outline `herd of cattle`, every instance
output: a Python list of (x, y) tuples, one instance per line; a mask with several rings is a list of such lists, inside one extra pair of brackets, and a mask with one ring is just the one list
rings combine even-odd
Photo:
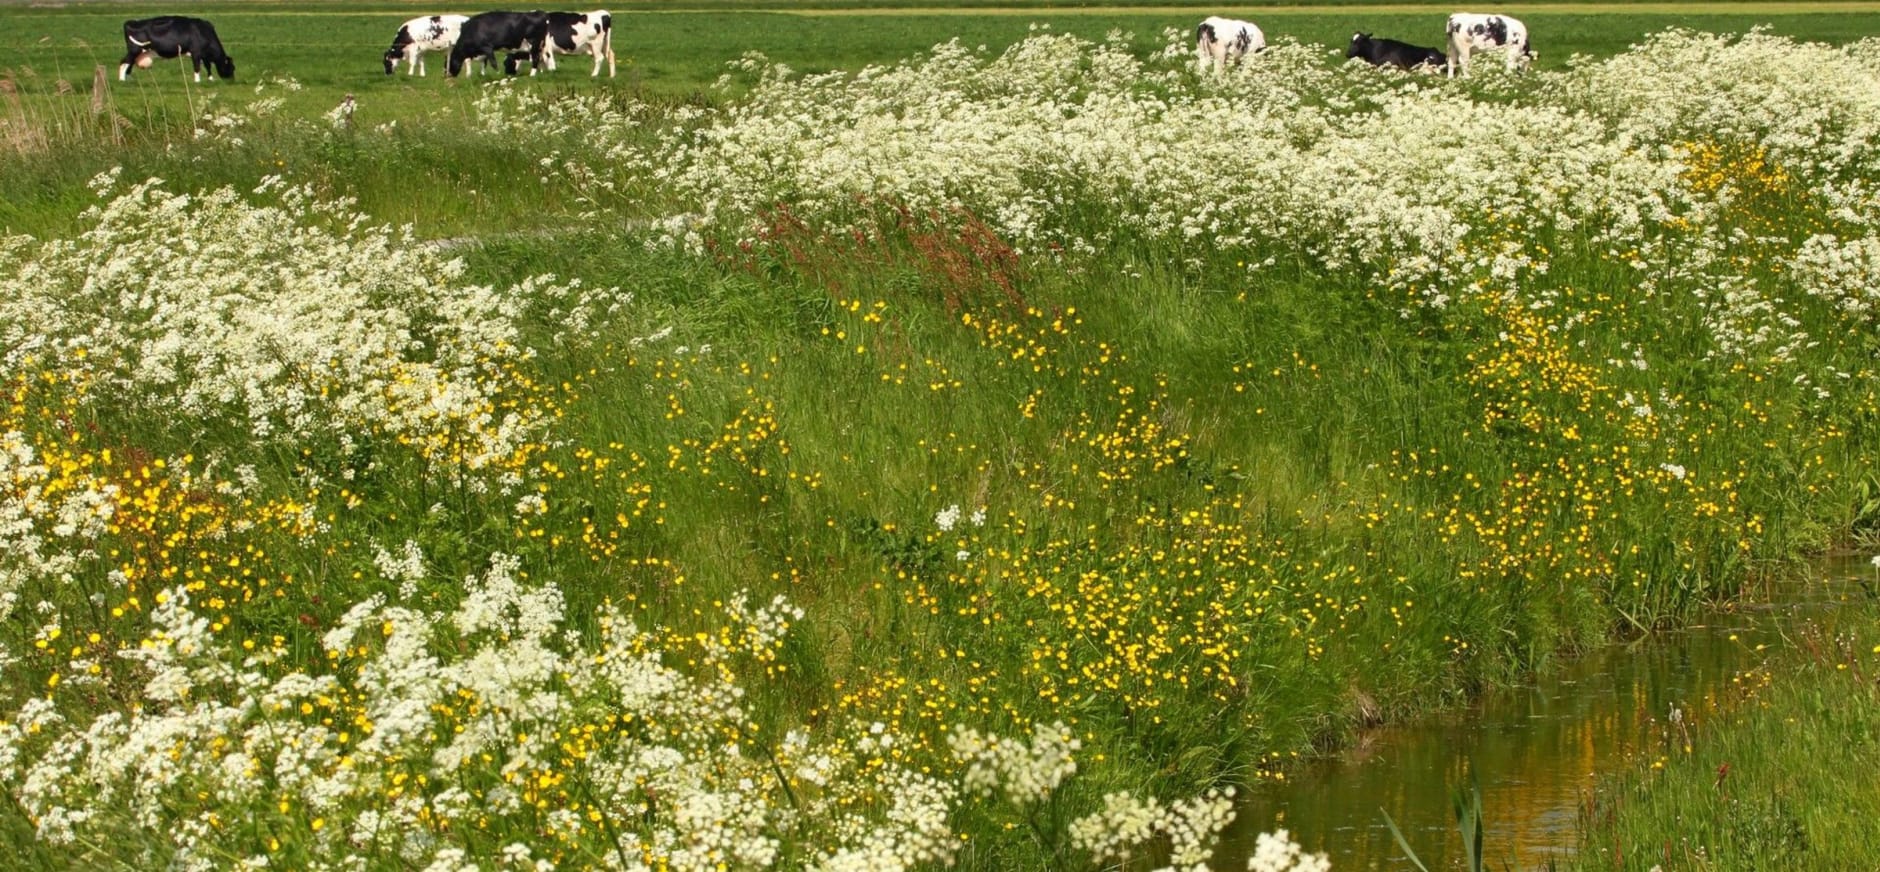
[[(1508, 69), (1526, 68), (1534, 56), (1526, 26), (1514, 17), (1492, 14), (1456, 13), (1448, 17), (1446, 28), (1448, 53), (1391, 39), (1380, 39), (1364, 32), (1353, 34), (1346, 53), (1347, 59), (1360, 58), (1375, 66), (1393, 66), (1408, 70), (1443, 68), (1449, 76), (1468, 73), (1472, 53), (1495, 49), (1505, 53)], [(1202, 74), (1222, 70), (1267, 47), (1262, 29), (1250, 22), (1213, 16), (1202, 21), (1196, 31), (1197, 68)]]
[[(531, 75), (542, 69), (555, 70), (555, 55), (589, 53), (594, 57), (593, 76), (598, 76), (604, 60), (610, 77), (616, 73), (609, 12), (602, 10), (590, 12), (487, 12), (472, 16), (439, 14), (411, 19), (400, 27), (383, 58), (385, 72), (392, 75), (402, 60), (409, 74), (425, 75), (424, 53), (449, 52), (448, 74), (456, 78), (471, 61), (492, 67), (501, 53), (504, 73), (515, 76), (524, 57), (529, 61)], [(1503, 50), (1510, 70), (1526, 66), (1534, 56), (1525, 25), (1510, 16), (1456, 13), (1447, 18), (1447, 53), (1365, 33), (1354, 33), (1345, 57), (1407, 69), (1443, 67), (1449, 75), (1468, 72), (1471, 53), (1486, 50)], [(206, 64), (223, 79), (233, 79), (234, 65), (210, 21), (181, 15), (125, 21), (126, 56), (120, 65), (119, 80), (127, 79), (132, 67), (148, 69), (156, 58), (189, 57), (197, 82)], [(1251, 22), (1212, 16), (1202, 21), (1195, 32), (1199, 72), (1220, 71), (1267, 47), (1263, 31)]]
[[(557, 54), (593, 54), (595, 77), (605, 61), (610, 78), (616, 71), (611, 39), (611, 15), (605, 10), (590, 12), (486, 12), (474, 16), (434, 15), (415, 18), (401, 25), (383, 58), (385, 73), (392, 74), (401, 60), (408, 64), (408, 73), (424, 74), (424, 53), (434, 51), (449, 52), (448, 75), (456, 77), (472, 61), (491, 67), (501, 53), (505, 73), (515, 75), (523, 58), (529, 60), (531, 76), (540, 69), (555, 70)], [(156, 58), (189, 57), (197, 82), (206, 64), (223, 79), (233, 79), (234, 64), (209, 20), (182, 16), (163, 16), (124, 22), (126, 56), (120, 64), (119, 80), (127, 79), (132, 67), (148, 69)]]

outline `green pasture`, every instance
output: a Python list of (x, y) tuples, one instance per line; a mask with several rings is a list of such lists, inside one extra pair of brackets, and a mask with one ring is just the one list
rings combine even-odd
[[(1163, 28), (1191, 28), (1198, 8), (1166, 3), (1147, 7), (1093, 5), (1067, 9), (1053, 4), (931, 5), (818, 4), (806, 7), (753, 3), (711, 8), (616, 5), (615, 49), (624, 67), (621, 80), (597, 85), (674, 96), (693, 95), (713, 82), (728, 61), (756, 51), (806, 72), (852, 68), (897, 60), (951, 39), (997, 51), (1025, 37), (1035, 24), (1095, 39), (1120, 29), (1145, 51), (1160, 47)], [(362, 113), (395, 117), (434, 102), (451, 85), (440, 81), (411, 82), (382, 75), (379, 58), (399, 23), (436, 5), (369, 3), (197, 4), (186, 11), (212, 18), (238, 67), (238, 83), (251, 83), (264, 76), (291, 76), (309, 87), (308, 99), (352, 91), (363, 100)], [(1527, 21), (1543, 68), (1562, 65), (1575, 54), (1609, 55), (1662, 28), (1678, 26), (1739, 33), (1759, 25), (1798, 39), (1839, 43), (1870, 35), (1880, 3), (1645, 4), (1600, 3), (1501, 7)], [(86, 85), (96, 64), (113, 73), (121, 55), (120, 22), (152, 11), (144, 4), (84, 3), (55, 7), (0, 4), (0, 46), (16, 74), (30, 69), (41, 80), (21, 82), (27, 93), (56, 87), (57, 80)], [(1438, 46), (1448, 6), (1329, 4), (1322, 7), (1209, 6), (1208, 10), (1260, 22), (1270, 38), (1325, 44), (1330, 61), (1355, 29)], [(149, 84), (117, 91), (143, 99), (161, 82), (177, 85), (176, 63), (143, 74)], [(585, 69), (575, 60), (542, 87), (583, 89), (596, 86), (575, 81)], [(441, 79), (442, 60), (433, 61), (430, 78)]]

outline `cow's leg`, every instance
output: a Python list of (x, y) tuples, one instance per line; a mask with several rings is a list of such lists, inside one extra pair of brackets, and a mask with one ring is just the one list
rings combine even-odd
[(134, 66), (137, 59), (143, 53), (142, 49), (133, 47), (127, 51), (125, 59), (120, 63), (119, 74), (119, 80), (124, 81), (128, 79), (129, 70)]

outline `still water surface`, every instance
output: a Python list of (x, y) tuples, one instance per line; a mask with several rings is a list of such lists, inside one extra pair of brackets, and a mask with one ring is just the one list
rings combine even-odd
[(1710, 716), (1713, 701), (1730, 694), (1733, 679), (1769, 656), (1759, 645), (1775, 648), (1807, 622), (1832, 628), (1839, 605), (1866, 599), (1861, 585), (1873, 586), (1875, 570), (1859, 558), (1843, 558), (1819, 563), (1814, 577), (1772, 587), (1764, 601), (1707, 616), (1688, 629), (1607, 647), (1562, 665), (1527, 686), (1491, 692), (1469, 708), (1369, 732), (1343, 753), (1302, 767), (1285, 781), (1265, 784), (1248, 793), (1216, 859), (1216, 869), (1239, 869), (1257, 833), (1284, 827), (1310, 851), (1327, 852), (1335, 870), (1413, 869), (1396, 846), (1378, 809), (1387, 809), (1430, 869), (1461, 868), (1461, 846), (1450, 805), (1450, 788), (1465, 785), (1471, 760), (1480, 781), (1485, 822), (1485, 855), (1491, 868), (1535, 869), (1571, 853), (1578, 841), (1580, 810), (1601, 775), (1622, 769), (1639, 756), (1662, 754), (1667, 719), (1674, 704), (1696, 722)]

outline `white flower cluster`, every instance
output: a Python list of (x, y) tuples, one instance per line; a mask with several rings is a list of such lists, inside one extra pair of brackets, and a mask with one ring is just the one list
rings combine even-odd
[[(1073, 822), (1069, 830), (1072, 845), (1093, 855), (1098, 861), (1125, 864), (1133, 856), (1147, 855), (1158, 836), (1169, 840), (1169, 869), (1181, 872), (1206, 872), (1220, 832), (1231, 822), (1235, 814), (1232, 790), (1209, 792), (1191, 799), (1167, 803), (1153, 798), (1143, 799), (1125, 791), (1105, 795), (1103, 809)], [(1260, 845), (1263, 850), (1269, 837), (1262, 835)]]
[[(252, 826), (228, 826), (231, 817), (266, 808), (271, 827), (299, 832), (311, 868), (351, 869), (365, 856), (422, 868), (535, 868), (544, 843), (482, 844), (476, 832), (535, 832), (609, 868), (696, 870), (767, 867), (779, 861), (786, 841), (817, 870), (901, 870), (951, 864), (962, 843), (950, 821), (964, 795), (949, 776), (898, 763), (895, 732), (879, 722), (817, 742), (796, 731), (763, 755), (741, 743), (753, 735), (725, 657), (773, 649), (801, 611), (781, 598), (753, 610), (741, 595), (726, 607), (728, 643), (689, 649), (698, 661), (684, 672), (664, 664), (666, 632), (644, 633), (611, 607), (601, 609), (591, 638), (567, 628), (559, 589), (525, 583), (518, 559), (497, 554), (486, 572), (465, 579), (461, 603), (435, 611), (375, 596), (353, 606), (324, 635), (319, 653), (302, 661), (284, 649), (242, 653), (218, 637), (182, 587), (160, 593), (149, 635), (117, 652), (144, 676), (137, 706), (71, 722), (46, 698), (33, 698), (0, 722), (0, 778), (49, 844), (66, 845), (109, 839), (120, 827), (168, 837), (177, 869), (218, 868), (240, 856), (251, 869), (269, 865)], [(968, 794), (1001, 794), (1021, 806), (1036, 805), (1074, 773), (1078, 742), (1063, 724), (1038, 725), (1028, 743), (957, 726), (950, 741)], [(1204, 863), (1232, 808), (1223, 794), (1156, 807), (1151, 833), (1169, 837), (1183, 865)], [(408, 543), (402, 556), (378, 552), (387, 575), (421, 572), (422, 552)], [(552, 785), (578, 785), (551, 808)]]
[[(1688, 211), (1675, 162), (1664, 160), (1595, 116), (1548, 105), (1492, 105), (1406, 78), (1326, 68), (1309, 47), (1279, 44), (1241, 75), (1197, 83), (1174, 61), (1141, 62), (1123, 45), (1041, 33), (994, 57), (948, 42), (919, 60), (846, 74), (797, 76), (777, 67), (765, 68), (750, 97), (696, 123), (672, 126), (649, 142), (643, 123), (600, 123), (591, 133), (623, 171), (641, 174), (697, 209), (663, 223), (669, 242), (696, 245), (701, 232), (747, 233), (780, 201), (797, 217), (834, 229), (869, 230), (872, 206), (891, 204), (920, 214), (972, 210), (1025, 251), (1096, 252), (1121, 237), (1190, 240), (1257, 258), (1297, 255), (1335, 270), (1357, 265), (1404, 287), (1480, 273), (1513, 274), (1545, 266), (1493, 248), (1463, 251), (1462, 243), (1492, 219), (1497, 226), (1583, 228), (1599, 243), (1635, 247), (1652, 225)], [(491, 103), (488, 116), (521, 124), (533, 115)], [(1104, 204), (1102, 220), (1090, 220), (1092, 202)]]
[(1874, 169), (1880, 132), (1880, 40), (1866, 39), (1844, 47), (1799, 42), (1759, 30), (1737, 37), (1675, 29), (1653, 35), (1632, 50), (1569, 72), (1553, 82), (1550, 91), (1562, 102), (1609, 120), (1618, 134), (1643, 142), (1666, 143), (1707, 137), (1762, 146), (1787, 166), (1824, 178), (1849, 171)]
[(155, 179), (131, 186), (84, 216), (89, 228), (74, 240), (39, 243), (13, 238), (0, 248), (0, 375), (29, 365), (84, 374), (96, 390), (129, 400), (168, 425), (205, 429), (232, 425), (261, 442), (381, 434), (439, 448), (465, 469), (477, 469), (509, 455), (543, 425), (536, 407), (500, 412), (495, 398), (508, 382), (504, 368), (531, 356), (520, 335), (531, 306), (608, 310), (622, 302), (617, 295), (531, 278), (510, 291), (465, 283), (463, 264), (415, 243), (408, 228), (371, 227), (345, 203), (326, 202), (270, 177), (255, 192), (270, 205), (252, 205), (230, 188), (198, 194), (170, 194)]
[[(1042, 31), (996, 55), (950, 41), (911, 61), (808, 76), (751, 56), (736, 64), (751, 90), (720, 108), (659, 115), (641, 103), (592, 115), (550, 111), (533, 96), (495, 87), (478, 104), (490, 130), (533, 130), (545, 112), (589, 139), (563, 138), (552, 163), (580, 176), (570, 182), (654, 186), (689, 210), (655, 223), (655, 242), (703, 249), (711, 236), (756, 244), (778, 209), (830, 234), (876, 232), (887, 209), (944, 217), (962, 210), (988, 222), (1004, 239), (1031, 256), (1084, 257), (1134, 239), (1235, 254), (1253, 271), (1285, 261), (1400, 290), (1411, 303), (1438, 310), (1469, 294), (1502, 293), (1538, 309), (1557, 304), (1560, 290), (1532, 279), (1563, 258), (1590, 257), (1630, 266), (1633, 294), (1699, 300), (1708, 358), (1796, 363), (1813, 342), (1841, 342), (1835, 319), (1871, 325), (1880, 281), (1880, 197), (1868, 181), (1880, 132), (1880, 39), (1834, 48), (1756, 32), (1731, 38), (1672, 29), (1610, 59), (1519, 77), (1478, 76), (1471, 87), (1352, 65), (1328, 68), (1318, 48), (1281, 41), (1233, 76), (1193, 77), (1191, 35), (1172, 32), (1162, 56), (1140, 61), (1120, 38), (1098, 43)], [(1821, 204), (1838, 227), (1803, 244), (1724, 221), (1741, 184), (1798, 184), (1780, 196)], [(1801, 293), (1743, 266), (1750, 262), (1782, 266)], [(1822, 393), (1834, 374), (1797, 369), (1798, 386)], [(949, 533), (959, 516), (943, 510), (934, 523)]]
[(1023, 806), (1043, 800), (1077, 769), (1073, 754), (1082, 744), (1063, 723), (1035, 724), (1030, 744), (1011, 738), (984, 734), (967, 727), (956, 727), (949, 732), (947, 741), (954, 759), (965, 766), (962, 778), (965, 788), (975, 794), (1003, 793), (1014, 804)]
[[(1699, 297), (1712, 358), (1790, 361), (1829, 331), (1783, 289), (1741, 267), (1747, 261), (1782, 263), (1804, 293), (1856, 323), (1872, 323), (1880, 258), (1880, 198), (1859, 175), (1873, 169), (1880, 124), (1880, 39), (1837, 48), (1758, 33), (1728, 38), (1674, 29), (1607, 60), (1461, 89), (1423, 77), (1327, 66), (1313, 47), (1280, 42), (1235, 76), (1196, 78), (1187, 73), (1191, 37), (1175, 33), (1162, 57), (1139, 61), (1121, 41), (1095, 43), (1041, 31), (998, 55), (946, 42), (918, 59), (846, 73), (804, 75), (749, 57), (738, 66), (755, 77), (750, 93), (715, 111), (688, 110), (650, 131), (645, 106), (594, 116), (587, 151), (571, 141), (557, 161), (583, 174), (658, 186), (690, 210), (657, 223), (665, 243), (699, 248), (710, 235), (755, 238), (779, 204), (820, 231), (869, 233), (887, 207), (940, 216), (968, 210), (1026, 253), (1076, 257), (1141, 238), (1240, 254), (1252, 270), (1288, 260), (1390, 286), (1435, 309), (1471, 292), (1507, 293), (1540, 308), (1556, 302), (1530, 278), (1575, 253), (1632, 265), (1636, 294)], [(1766, 156), (1768, 177), (1796, 179), (1849, 230), (1806, 242), (1752, 235), (1719, 220), (1736, 192), (1696, 180), (1695, 145)], [(540, 116), (529, 96), (493, 88), (478, 109), (491, 129), (518, 130)], [(934, 521), (946, 533), (958, 517), (943, 511)]]
[(1329, 872), (1331, 865), (1324, 854), (1306, 854), (1300, 845), (1292, 841), (1288, 832), (1282, 829), (1272, 833), (1262, 833), (1257, 839), (1255, 852), (1249, 859), (1247, 872)]
[(1789, 272), (1805, 293), (1828, 304), (1853, 323), (1870, 327), (1880, 320), (1880, 236), (1870, 233), (1848, 241), (1830, 234), (1818, 234), (1806, 240), (1788, 263)]
[[(267, 807), (318, 822), (310, 856), (335, 869), (362, 852), (403, 858), (407, 864), (466, 863), (464, 836), (494, 818), (535, 819), (524, 794), (550, 783), (580, 783), (598, 818), (568, 813), (552, 819), (562, 839), (603, 843), (629, 838), (625, 868), (711, 869), (720, 863), (756, 867), (775, 860), (781, 827), (794, 813), (765, 762), (750, 760), (732, 737), (746, 729), (738, 687), (709, 662), (699, 678), (663, 665), (661, 644), (609, 609), (601, 612), (599, 637), (587, 643), (565, 628), (560, 591), (522, 583), (515, 559), (498, 555), (487, 572), (466, 580), (462, 604), (439, 613), (372, 598), (353, 607), (324, 637), (325, 668), (283, 668), (282, 651), (243, 655), (220, 642), (181, 588), (160, 595), (149, 636), (118, 654), (139, 664), (146, 680), (136, 707), (68, 725), (42, 702), (28, 703), (0, 726), (0, 779), (36, 821), (40, 837), (57, 845), (103, 836), (119, 825), (170, 834), (182, 868), (239, 855), (252, 830), (219, 825), (234, 809)], [(913, 773), (898, 773), (897, 805), (874, 814), (848, 809), (846, 828), (828, 835), (830, 845), (894, 844), (918, 857), (944, 858), (951, 793)], [(572, 760), (565, 744), (597, 723), (609, 724), (604, 740)], [(855, 764), (839, 763), (829, 776), (853, 784)], [(837, 815), (832, 804), (815, 820)]]
[[(945, 865), (951, 862), (960, 844), (952, 830), (949, 819), (959, 795), (951, 785), (932, 776), (895, 764), (870, 765), (857, 759), (842, 776), (828, 780), (833, 788), (805, 809), (806, 815), (833, 819), (837, 848), (820, 853), (812, 868), (824, 872), (897, 872), (922, 866)], [(858, 749), (880, 741), (878, 736), (857, 741)], [(866, 802), (870, 796), (882, 798), (873, 803)]]

